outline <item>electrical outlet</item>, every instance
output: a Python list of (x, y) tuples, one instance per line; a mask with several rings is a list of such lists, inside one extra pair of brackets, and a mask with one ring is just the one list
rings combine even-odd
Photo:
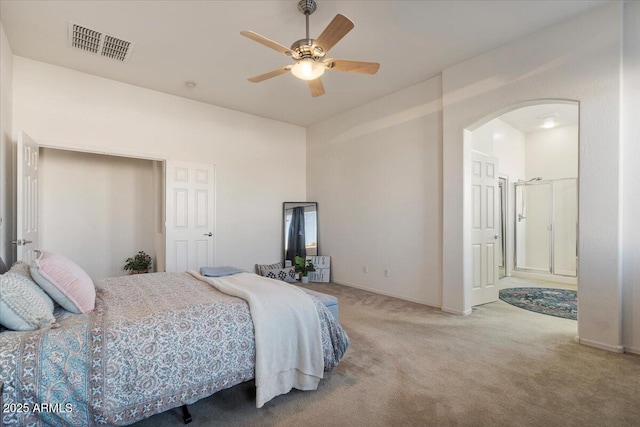
[(390, 275), (390, 270), (387, 266), (387, 268), (385, 268), (384, 272), (384, 276), (387, 277), (391, 276)]
[(369, 268), (368, 265), (363, 265), (363, 273), (367, 273), (369, 272)]

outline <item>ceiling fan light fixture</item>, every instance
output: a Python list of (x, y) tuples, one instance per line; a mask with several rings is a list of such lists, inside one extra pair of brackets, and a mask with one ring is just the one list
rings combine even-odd
[(325, 70), (325, 66), (321, 63), (310, 58), (306, 58), (298, 61), (291, 69), (291, 73), (296, 77), (300, 79), (308, 81), (317, 79), (323, 75)]

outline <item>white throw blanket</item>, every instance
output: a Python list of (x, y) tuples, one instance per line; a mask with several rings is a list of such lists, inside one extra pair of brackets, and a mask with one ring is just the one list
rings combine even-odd
[(188, 271), (195, 277), (213, 286), (223, 293), (241, 298), (248, 302), (254, 326), (256, 354), (255, 368), (256, 406), (259, 408), (274, 397), (288, 392), (293, 388), (301, 390), (315, 390), (323, 376), (324, 364), (320, 322), (314, 302), (304, 291), (290, 284), (249, 273), (243, 273), (222, 277), (204, 277), (194, 271)]

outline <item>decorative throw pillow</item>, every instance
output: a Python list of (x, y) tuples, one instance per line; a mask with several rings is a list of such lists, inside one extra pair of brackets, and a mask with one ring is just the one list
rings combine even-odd
[(53, 325), (55, 321), (53, 314), (54, 305), (50, 297), (32, 280), (23, 275), (9, 272), (0, 276), (0, 324), (11, 330), (20, 331), (30, 331)]
[(26, 263), (22, 261), (18, 261), (9, 269), (8, 273), (11, 273), (21, 275), (27, 278), (32, 281), (33, 281), (30, 271), (30, 264)]
[(256, 264), (256, 269), (259, 275), (264, 276), (266, 276), (267, 271), (272, 270), (280, 269), (284, 268), (282, 262), (278, 262), (280, 263), (277, 263), (265, 265)]
[(75, 313), (89, 313), (94, 309), (96, 293), (93, 281), (85, 271), (66, 257), (48, 252), (42, 251), (40, 257), (36, 260), (31, 268), (31, 274), (33, 278), (51, 298), (68, 311)]
[(289, 268), (272, 269), (268, 270), (264, 276), (270, 278), (283, 281), (290, 283), (296, 282), (296, 273), (294, 267), (287, 267)]

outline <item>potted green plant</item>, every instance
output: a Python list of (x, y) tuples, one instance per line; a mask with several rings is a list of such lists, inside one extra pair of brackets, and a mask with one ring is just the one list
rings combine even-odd
[(131, 274), (135, 274), (148, 273), (151, 267), (152, 263), (152, 258), (148, 254), (143, 251), (139, 251), (134, 257), (131, 257), (126, 260), (123, 269), (131, 271)]
[(309, 283), (308, 272), (312, 272), (316, 270), (311, 260), (306, 260), (302, 257), (296, 256), (295, 259), (295, 271), (300, 273), (302, 283)]

